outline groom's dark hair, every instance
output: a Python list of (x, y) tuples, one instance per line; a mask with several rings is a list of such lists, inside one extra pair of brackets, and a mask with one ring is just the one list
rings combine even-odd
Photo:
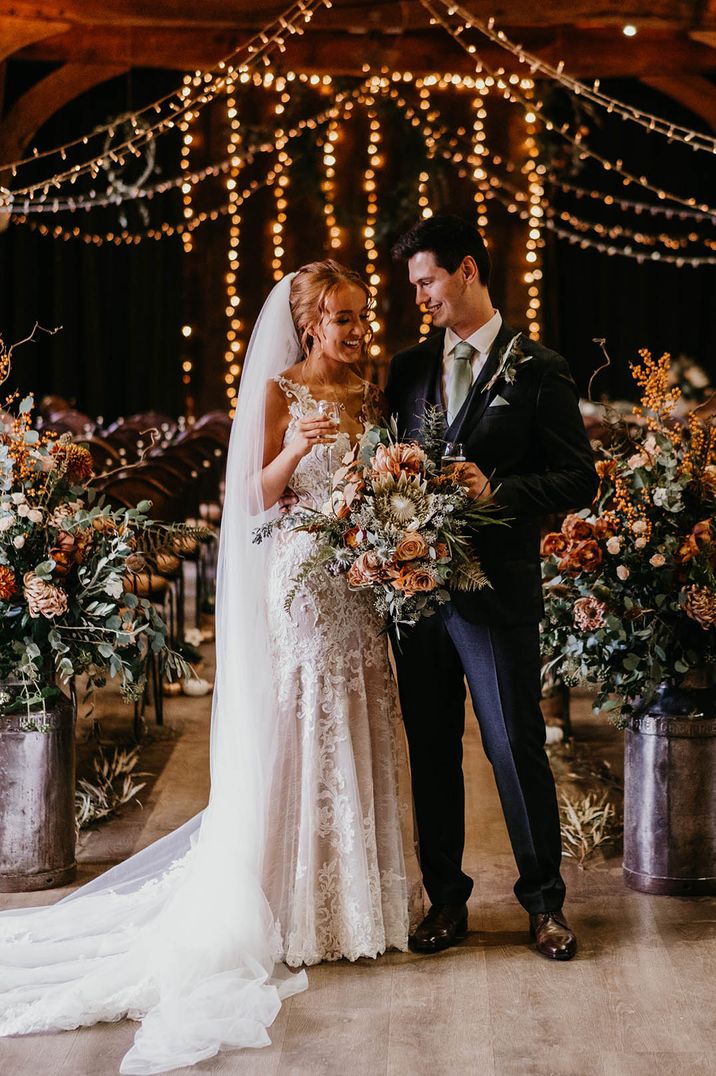
[(490, 272), (490, 258), (484, 242), (476, 227), (459, 217), (445, 214), (431, 217), (420, 221), (396, 241), (392, 249), (393, 259), (406, 261), (419, 252), (432, 252), (437, 264), (451, 273), (455, 272), (467, 255), (471, 256), (476, 263), (480, 281), (485, 286), (489, 286)]

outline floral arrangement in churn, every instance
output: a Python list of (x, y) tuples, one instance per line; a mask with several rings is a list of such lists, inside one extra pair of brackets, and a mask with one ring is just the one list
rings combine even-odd
[(437, 410), (427, 418), (423, 444), (397, 441), (397, 430), (367, 425), (361, 438), (330, 478), (330, 494), (320, 510), (301, 505), (254, 532), (258, 542), (276, 529), (309, 531), (316, 536), (316, 550), (303, 565), (285, 602), (289, 610), (297, 591), (315, 570), (322, 569), (345, 575), (350, 588), (370, 591), (376, 610), (398, 629), (434, 612), (438, 605), (449, 600), (449, 589), (476, 590), (489, 585), (473, 546), (476, 530), (496, 522), (491, 498), (471, 499), (459, 483), (461, 463), (453, 464), (448, 472), (440, 469), (442, 415)]
[(542, 543), (546, 614), (542, 637), (547, 669), (570, 685), (585, 680), (601, 684), (594, 706), (624, 718), (637, 705), (647, 704), (661, 682), (678, 688), (691, 673), (716, 660), (716, 428), (693, 410), (685, 426), (672, 417), (681, 389), (669, 387), (670, 356), (655, 361), (647, 351), (641, 351), (642, 362), (632, 366), (633, 377), (642, 390), (641, 403), (635, 407), (633, 424), (621, 428), (612, 448), (604, 449), (597, 466), (601, 482), (593, 512), (567, 516), (559, 532), (547, 534)]
[[(161, 654), (170, 675), (192, 675), (186, 663), (168, 647), (166, 626), (151, 602), (132, 593), (132, 573), (142, 573), (160, 550), (173, 548), (187, 529), (179, 525), (162, 525), (148, 519), (149, 502), (117, 511), (104, 504), (92, 487), (93, 467), (89, 450), (64, 435), (57, 439), (32, 429), (32, 396), (21, 400), (13, 393), (0, 413), (0, 616), (3, 625), (0, 660), (0, 702), (4, 711), (44, 712), (46, 700), (58, 692), (56, 681), (66, 683), (74, 676), (85, 675), (88, 696), (109, 677), (118, 677), (124, 698), (132, 702), (144, 691), (146, 658), (151, 651)], [(11, 353), (0, 342), (0, 384), (8, 374)]]

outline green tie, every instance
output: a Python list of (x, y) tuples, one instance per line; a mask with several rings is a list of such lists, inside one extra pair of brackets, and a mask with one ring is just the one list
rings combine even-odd
[(467, 397), (472, 385), (472, 372), (471, 361), (477, 350), (466, 341), (460, 341), (453, 350), (453, 362), (447, 387), (448, 405), (448, 424), (452, 423)]

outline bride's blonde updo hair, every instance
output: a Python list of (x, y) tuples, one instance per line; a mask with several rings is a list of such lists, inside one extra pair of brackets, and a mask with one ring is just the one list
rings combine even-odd
[(307, 358), (311, 351), (314, 340), (310, 330), (320, 323), (326, 311), (328, 300), (339, 287), (345, 284), (355, 285), (362, 289), (366, 296), (367, 305), (372, 306), (372, 297), (368, 285), (358, 273), (331, 258), (303, 265), (297, 272), (291, 283), (289, 300), (292, 317), (299, 337), (303, 357)]

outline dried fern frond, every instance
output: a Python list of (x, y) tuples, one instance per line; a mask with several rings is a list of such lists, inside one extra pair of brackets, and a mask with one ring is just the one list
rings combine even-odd
[(146, 773), (135, 772), (139, 759), (139, 747), (131, 749), (116, 748), (111, 757), (107, 757), (101, 748), (93, 760), (95, 782), (83, 778), (78, 781), (75, 796), (75, 816), (77, 829), (81, 830), (99, 822), (118, 812), (121, 807), (135, 798), (144, 786), (145, 782), (136, 783), (135, 777), (147, 776)]
[(618, 820), (615, 806), (609, 799), (608, 792), (599, 797), (593, 791), (577, 800), (571, 800), (567, 794), (562, 791), (560, 811), (563, 854), (575, 860), (580, 869), (584, 869), (586, 860), (601, 846), (616, 839), (620, 835), (622, 827)]

